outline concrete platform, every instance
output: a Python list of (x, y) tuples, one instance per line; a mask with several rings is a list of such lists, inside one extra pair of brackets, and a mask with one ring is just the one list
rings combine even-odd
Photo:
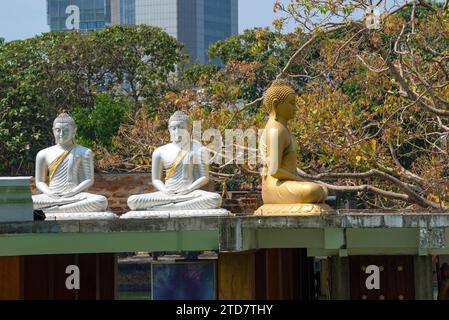
[(344, 210), (329, 214), (296, 217), (288, 216), (265, 217), (255, 216), (215, 217), (194, 217), (94, 220), (48, 221), (6, 222), (0, 223), (0, 256), (39, 254), (150, 251), (188, 251), (217, 250), (223, 252), (236, 252), (264, 248), (306, 248), (309, 256), (340, 256), (370, 254), (410, 254), (414, 255), (449, 254), (449, 214), (442, 212), (373, 212)]

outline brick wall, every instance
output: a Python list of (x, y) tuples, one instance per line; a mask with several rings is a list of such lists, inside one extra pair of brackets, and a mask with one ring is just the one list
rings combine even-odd
[(124, 213), (130, 210), (127, 206), (127, 198), (132, 195), (146, 193), (155, 191), (151, 183), (151, 175), (146, 173), (144, 174), (96, 174), (94, 186), (89, 189), (89, 192), (100, 194), (108, 198), (109, 209), (115, 213), (119, 214)]
[[(109, 206), (109, 210), (115, 213), (120, 214), (124, 213), (130, 210), (127, 206), (127, 200), (130, 195), (146, 193), (155, 191), (151, 183), (151, 174), (147, 173), (136, 173), (134, 174), (95, 174), (95, 184), (87, 191), (92, 193), (104, 195), (108, 200)], [(222, 207), (238, 215), (252, 214), (262, 203), (260, 192), (242, 191), (231, 191), (224, 197)], [(32, 193), (35, 194), (39, 193), (35, 187), (34, 178), (31, 181)], [(208, 191), (212, 191), (209, 185)]]
[(229, 191), (227, 195), (223, 200), (222, 206), (233, 213), (237, 215), (244, 215), (253, 214), (253, 212), (263, 204), (263, 203), (260, 191)]

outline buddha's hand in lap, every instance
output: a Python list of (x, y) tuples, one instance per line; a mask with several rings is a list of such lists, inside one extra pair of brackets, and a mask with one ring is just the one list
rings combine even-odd
[(161, 193), (167, 196), (175, 196), (176, 194), (173, 190), (163, 189), (164, 190), (159, 190)]
[(193, 190), (189, 188), (184, 188), (186, 189), (182, 189), (176, 192), (176, 195), (185, 195), (191, 193)]
[(184, 188), (179, 190), (175, 190), (167, 189), (160, 190), (162, 193), (168, 196), (170, 196), (185, 195), (190, 193), (193, 191), (189, 186), (188, 188)]
[(52, 192), (48, 192), (44, 194), (53, 199), (59, 199), (61, 196), (58, 194)]
[(72, 197), (76, 195), (76, 193), (72, 192), (64, 192), (66, 193), (61, 193), (60, 196), (62, 198), (68, 198)]

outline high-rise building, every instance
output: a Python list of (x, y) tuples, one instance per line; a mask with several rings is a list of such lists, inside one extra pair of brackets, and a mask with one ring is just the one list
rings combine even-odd
[(69, 30), (78, 29), (82, 31), (90, 31), (103, 28), (111, 23), (111, 0), (47, 0), (47, 21), (51, 31)]
[(207, 51), (210, 45), (226, 38), (238, 32), (238, 0), (48, 0), (48, 22), (51, 30), (67, 30), (67, 19), (71, 13), (65, 9), (70, 5), (75, 5), (79, 7), (80, 21), (79, 30), (92, 30), (104, 27), (110, 24), (124, 24), (131, 25), (146, 24), (162, 28), (169, 34), (185, 44), (185, 50), (190, 56), (192, 61), (204, 62), (208, 60)]
[(132, 25), (136, 24), (136, 13), (135, 0), (111, 0), (111, 24), (119, 24)]

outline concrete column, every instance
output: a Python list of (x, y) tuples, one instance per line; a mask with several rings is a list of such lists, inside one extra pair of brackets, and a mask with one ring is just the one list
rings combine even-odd
[(415, 300), (433, 300), (433, 288), (432, 284), (433, 280), (432, 267), (432, 261), (431, 256), (414, 256), (414, 272), (415, 294)]
[(331, 300), (350, 300), (350, 278), (349, 257), (330, 257), (330, 282)]

